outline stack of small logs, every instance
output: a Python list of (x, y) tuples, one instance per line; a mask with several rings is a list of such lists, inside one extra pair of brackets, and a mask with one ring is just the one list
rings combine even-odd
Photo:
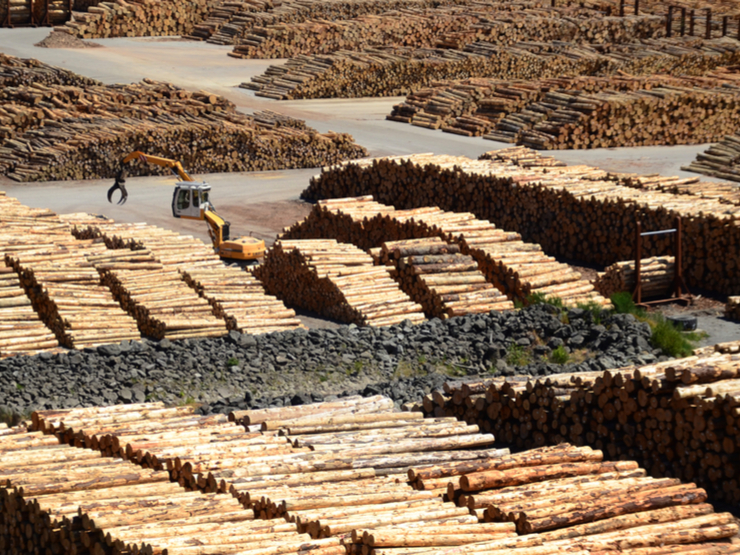
[[(482, 382), (459, 387), (452, 386), (434, 396), (424, 407), (436, 416), (455, 415), (470, 423), (478, 423), (483, 431), (492, 431), (501, 441), (521, 447), (552, 445), (565, 441), (604, 450), (609, 458), (637, 460), (655, 477), (670, 476), (686, 481), (694, 481), (707, 490), (713, 500), (736, 504), (740, 501), (740, 480), (737, 474), (740, 456), (737, 421), (740, 416), (740, 355), (710, 351), (706, 354), (634, 368), (575, 374), (562, 374), (535, 380), (501, 380), (491, 383)], [(738, 351), (736, 344), (720, 350)]]
[(740, 321), (740, 297), (736, 296), (730, 296), (727, 300), (725, 306), (725, 313), (724, 311), (725, 318), (735, 321)]
[[(25, 553), (47, 549), (59, 554), (126, 553), (185, 555), (272, 549), (284, 553), (328, 555), (344, 555), (338, 539), (313, 542), (307, 534), (296, 534), (295, 525), (281, 521), (255, 520), (252, 511), (246, 511), (233, 497), (189, 493), (170, 481), (168, 472), (144, 469), (125, 461), (105, 457), (94, 451), (62, 445), (55, 437), (17, 427), (0, 429), (0, 544), (4, 553)], [(105, 417), (113, 423), (144, 406), (106, 407)], [(91, 409), (76, 409), (66, 414), (71, 419), (83, 417)]]
[(697, 154), (697, 158), (688, 165), (681, 168), (683, 170), (737, 182), (740, 182), (740, 136), (730, 132), (717, 143), (711, 146), (703, 153)]
[[(675, 269), (675, 258), (671, 256), (649, 258), (640, 260), (641, 291), (644, 298), (665, 296), (671, 292), (674, 283)], [(594, 282), (594, 287), (605, 297), (609, 298), (613, 293), (622, 292), (633, 292), (636, 287), (636, 273), (635, 260), (618, 262), (606, 268), (604, 272), (599, 272), (597, 278)]]
[(201, 269), (196, 267), (181, 270), (184, 280), (213, 306), (215, 315), (225, 319), (228, 329), (241, 331), (242, 333), (259, 334), (294, 329), (302, 325), (296, 317), (295, 311), (286, 307), (282, 302), (273, 296), (267, 295), (261, 283), (249, 273), (233, 267), (214, 267)]
[(544, 14), (542, 9), (526, 10), (513, 14), (507, 10), (502, 13), (497, 4), (465, 6), (442, 6), (424, 9), (406, 8), (339, 21), (311, 20), (302, 23), (280, 24), (253, 28), (249, 34), (240, 38), (230, 55), (239, 58), (285, 58), (303, 54), (326, 54), (343, 49), (360, 51), (370, 47), (387, 46), (405, 46), (421, 48), (439, 46), (460, 49), (472, 42), (485, 41), (503, 45), (532, 40), (601, 43), (611, 43), (661, 37), (666, 30), (662, 18), (653, 16), (603, 17), (563, 17), (557, 7)]
[(513, 309), (513, 303), (486, 281), (486, 277), (479, 271), (478, 265), (473, 257), (461, 254), (459, 245), (445, 243), (439, 237), (383, 242), (380, 263), (395, 266), (394, 277), (404, 292), (421, 305), (426, 316), (444, 318), (467, 314)]
[(417, 323), (425, 319), (421, 306), (411, 300), (391, 278), (388, 268), (375, 266), (371, 256), (351, 244), (339, 243), (335, 240), (285, 240), (277, 241), (266, 254), (264, 263), (254, 270), (254, 274), (263, 284), (267, 292), (276, 296), (289, 306), (299, 307), (342, 322), (363, 325), (384, 326), (396, 324), (406, 320)]
[[(71, 75), (40, 64), (23, 66), (13, 58), (4, 57), (0, 59), (0, 73), (9, 72), (8, 84), (0, 92), (0, 135), (5, 137), (0, 150), (0, 172), (17, 181), (111, 177), (117, 173), (120, 160), (128, 153), (139, 148), (143, 141), (154, 148), (157, 155), (179, 160), (192, 172), (269, 170), (290, 167), (316, 167), (363, 155), (365, 150), (354, 144), (349, 135), (332, 133), (321, 134), (299, 122), (270, 113), (261, 113), (254, 117), (239, 114), (230, 102), (209, 93), (186, 91), (170, 85), (147, 80), (139, 84), (110, 86), (81, 80), (79, 84), (70, 85)], [(134, 163), (127, 167), (130, 175), (164, 174), (166, 169), (141, 163)], [(27, 84), (35, 76), (38, 81)]]
[[(527, 241), (536, 242), (548, 254), (605, 266), (633, 256), (633, 244), (624, 238), (634, 237), (636, 220), (640, 220), (645, 232), (672, 228), (678, 215), (683, 219), (683, 274), (689, 287), (694, 286), (726, 294), (740, 294), (740, 276), (734, 269), (740, 262), (740, 228), (729, 223), (740, 214), (738, 207), (690, 195), (676, 195), (627, 187), (609, 179), (607, 172), (584, 166), (523, 167), (508, 159), (474, 160), (464, 157), (420, 155), (360, 161), (325, 169), (302, 194), (302, 198), (312, 200), (367, 195), (402, 210), (435, 204), (445, 210), (474, 213), (477, 218), (489, 220), (500, 228), (518, 232)], [(643, 250), (645, 257), (662, 255), (671, 248), (670, 236), (647, 237)]]
[[(364, 49), (360, 51), (338, 50), (330, 54), (298, 55), (283, 65), (270, 67), (262, 74), (239, 86), (257, 91), (256, 95), (277, 99), (320, 98), (344, 98), (374, 96), (394, 96), (411, 93), (439, 82), (473, 77), (513, 80), (528, 80), (583, 75), (607, 76), (625, 72), (635, 75), (648, 75), (656, 73), (699, 75), (715, 68), (740, 62), (740, 43), (730, 39), (683, 39), (660, 39), (595, 48), (571, 43), (526, 42), (511, 46), (482, 42), (469, 43), (463, 50), (393, 46)], [(399, 116), (409, 117), (402, 111)]]
[(127, 340), (137, 340), (141, 337), (134, 320), (122, 310), (107, 288), (101, 284), (100, 276), (93, 265), (86, 260), (86, 255), (94, 255), (106, 250), (104, 246), (90, 241), (78, 241), (68, 232), (53, 237), (45, 233), (46, 244), (20, 243), (12, 249), (6, 248), (5, 262), (18, 273), (21, 284), (31, 299), (34, 309), (45, 323), (54, 333), (60, 344), (72, 348), (90, 347)]
[(438, 237), (449, 244), (456, 244), (463, 254), (472, 257), (487, 280), (510, 299), (525, 303), (532, 293), (559, 297), (568, 305), (593, 302), (603, 306), (610, 302), (596, 293), (592, 284), (582, 279), (580, 273), (544, 254), (538, 245), (523, 242), (520, 235), (499, 229), (488, 221), (476, 219), (473, 214), (445, 212), (435, 207), (401, 210), (374, 202), (371, 197), (333, 199), (321, 201), (306, 219), (285, 231), (284, 238), (330, 238), (352, 243), (361, 248), (371, 249), (383, 242)]

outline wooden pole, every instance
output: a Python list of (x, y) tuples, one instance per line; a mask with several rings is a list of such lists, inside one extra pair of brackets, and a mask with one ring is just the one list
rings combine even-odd
[(706, 8), (706, 22), (705, 35), (705, 39), (711, 39), (711, 26), (712, 12), (711, 8)]
[(694, 36), (695, 14), (695, 10), (691, 9), (689, 13), (689, 34), (690, 36)]
[(637, 221), (636, 225), (635, 250), (635, 290), (633, 294), (633, 299), (637, 304), (641, 304), (641, 277), (640, 272), (641, 268), (642, 248), (641, 221)]
[(673, 6), (668, 5), (668, 11), (666, 19), (666, 36), (667, 38), (671, 38), (672, 34), (672, 26)]

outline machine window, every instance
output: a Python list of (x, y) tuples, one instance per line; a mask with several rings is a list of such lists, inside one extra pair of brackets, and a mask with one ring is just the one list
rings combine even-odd
[(187, 209), (189, 206), (189, 196), (187, 190), (180, 190), (178, 194), (177, 201), (177, 208), (180, 210)]
[(193, 206), (199, 208), (200, 206), (200, 196), (198, 191), (194, 190), (192, 193), (193, 199)]

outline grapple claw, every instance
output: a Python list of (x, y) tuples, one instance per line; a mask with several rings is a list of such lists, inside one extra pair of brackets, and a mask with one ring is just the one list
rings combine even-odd
[(117, 190), (121, 190), (121, 197), (117, 203), (117, 204), (122, 205), (127, 201), (128, 195), (125, 185), (125, 174), (122, 170), (116, 178), (114, 185), (109, 189), (107, 195), (108, 201), (112, 203), (112, 199), (113, 193)]

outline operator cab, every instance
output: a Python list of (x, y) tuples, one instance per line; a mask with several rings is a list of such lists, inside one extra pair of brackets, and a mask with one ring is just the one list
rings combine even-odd
[(211, 186), (204, 182), (177, 182), (174, 191), (172, 203), (172, 208), (173, 216), (189, 219), (203, 220), (205, 211), (214, 209), (210, 203), (209, 198)]

